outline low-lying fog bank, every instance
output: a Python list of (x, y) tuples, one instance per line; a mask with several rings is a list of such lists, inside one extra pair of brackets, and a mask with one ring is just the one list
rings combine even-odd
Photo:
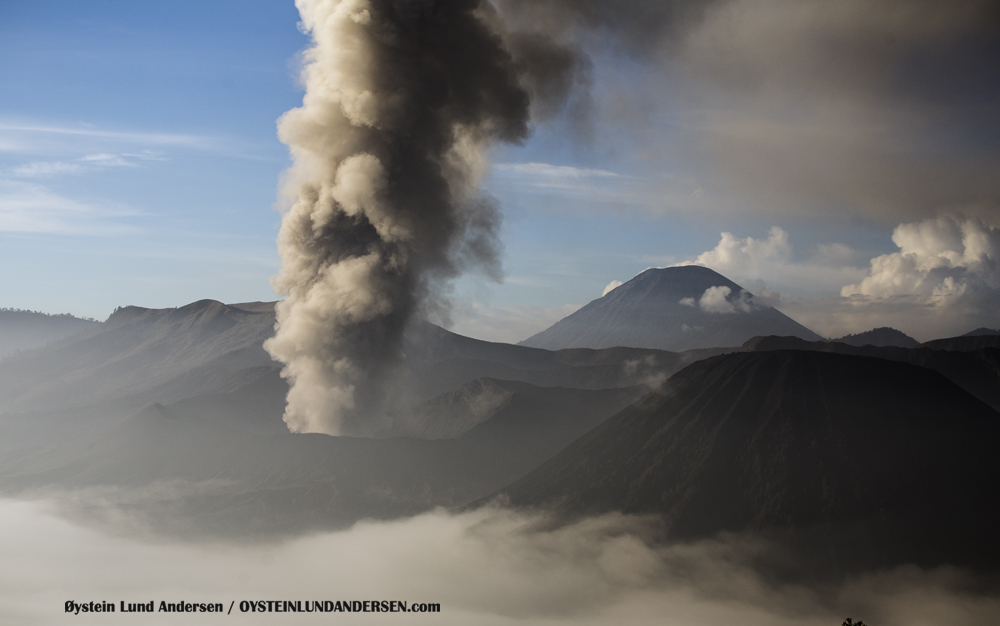
[[(904, 567), (862, 575), (819, 588), (771, 582), (751, 565), (768, 546), (742, 537), (666, 546), (652, 542), (656, 526), (645, 519), (608, 515), (552, 530), (533, 517), (502, 510), (482, 510), (456, 515), (439, 511), (395, 522), (362, 522), (345, 531), (317, 534), (270, 545), (194, 544), (162, 539), (124, 538), (74, 524), (57, 515), (55, 502), (0, 500), (0, 622), (15, 624), (115, 623), (186, 624), (229, 622), (271, 624), (347, 623), (396, 624), (633, 624), (837, 626), (848, 616), (872, 626), (979, 625), (994, 623), (1000, 612), (1000, 597), (977, 590), (971, 575), (949, 568), (932, 570)], [(315, 613), (242, 613), (239, 607), (243, 600), (341, 600), (401, 600), (411, 603), (440, 603), (440, 614), (367, 613), (358, 615)], [(231, 615), (158, 613), (136, 615), (66, 614), (63, 607), (70, 601), (119, 603), (177, 602), (234, 604)]]

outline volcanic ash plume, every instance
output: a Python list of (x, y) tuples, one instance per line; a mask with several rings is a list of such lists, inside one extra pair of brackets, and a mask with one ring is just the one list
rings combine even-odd
[(498, 276), (497, 212), (489, 199), (477, 195), (478, 178), (486, 170), (485, 148), (493, 141), (518, 141), (528, 133), (529, 97), (519, 82), (517, 69), (500, 36), (488, 24), (479, 0), (296, 0), (304, 29), (312, 36), (313, 46), (305, 52), (303, 106), (286, 113), (279, 122), (279, 136), (290, 148), (294, 163), (286, 178), (286, 193), (294, 201), (284, 216), (278, 240), (282, 267), (272, 284), (288, 297), (277, 306), (277, 333), (264, 347), (284, 365), (283, 374), (291, 384), (284, 419), (292, 431), (337, 434), (371, 434), (364, 417), (376, 411), (387, 379), (400, 360), (403, 331), (415, 313), (437, 305), (434, 291), (461, 271), (477, 267), (493, 278)]

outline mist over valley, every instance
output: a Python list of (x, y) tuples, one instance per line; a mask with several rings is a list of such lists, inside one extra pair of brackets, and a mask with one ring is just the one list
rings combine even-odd
[(41, 1), (0, 4), (0, 516), (0, 624), (235, 623), (574, 624), (987, 626), (1000, 616), (1000, 136), (1000, 10), (997, 0), (692, 0), (249, 0), (238, 2)]
[[(233, 579), (185, 583), (187, 601), (279, 592), (293, 598), (371, 592), (432, 599), (449, 607), (443, 622), (567, 619), (583, 623), (657, 621), (664, 611), (685, 611), (685, 623), (717, 624), (749, 611), (751, 623), (830, 623), (847, 609), (888, 624), (916, 623), (930, 615), (978, 625), (997, 607), (991, 587), (998, 556), (991, 549), (997, 510), (990, 497), (999, 471), (994, 453), (1000, 434), (1000, 352), (992, 333), (942, 340), (910, 348), (811, 341), (797, 337), (754, 337), (740, 345), (671, 352), (645, 347), (543, 349), (469, 339), (423, 321), (412, 325), (384, 414), (370, 418), (375, 431), (363, 437), (289, 432), (283, 417), (288, 384), (262, 347), (275, 323), (273, 303), (198, 302), (174, 309), (122, 308), (94, 328), (0, 360), (4, 437), (0, 482), (6, 512), (15, 537), (38, 537), (37, 576), (81, 562), (74, 536), (121, 555), (150, 551), (173, 566), (137, 585), (152, 590), (174, 588), (191, 558)], [(433, 576), (416, 585), (403, 564), (438, 560)], [(106, 589), (135, 589), (119, 578), (117, 563), (99, 577)], [(303, 583), (274, 586), (275, 568), (292, 568)], [(542, 594), (512, 573), (526, 568), (539, 578)], [(21, 609), (30, 622), (51, 623), (28, 602)], [(337, 553), (338, 573), (310, 556)], [(340, 579), (348, 563), (369, 575)], [(666, 308), (659, 325), (678, 324)], [(312, 581), (302, 568), (327, 572)], [(911, 603), (917, 589), (929, 605)]]

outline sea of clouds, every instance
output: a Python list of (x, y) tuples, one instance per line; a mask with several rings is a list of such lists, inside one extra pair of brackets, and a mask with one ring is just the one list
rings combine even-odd
[[(978, 625), (993, 623), (1000, 612), (1000, 597), (980, 591), (969, 574), (950, 568), (927, 570), (906, 566), (829, 583), (808, 585), (791, 581), (776, 582), (750, 565), (768, 545), (738, 536), (670, 546), (654, 542), (651, 521), (612, 514), (553, 529), (530, 515), (495, 509), (456, 514), (438, 511), (395, 522), (362, 522), (347, 530), (317, 534), (271, 544), (192, 543), (80, 525), (57, 515), (53, 501), (0, 501), (0, 624), (185, 624), (216, 623), (304, 624), (308, 623), (506, 625), (600, 624), (838, 626), (848, 615), (871, 626)], [(441, 603), (441, 614), (240, 613), (241, 600), (396, 600)], [(208, 602), (235, 603), (232, 614), (66, 614), (65, 601), (86, 602)]]

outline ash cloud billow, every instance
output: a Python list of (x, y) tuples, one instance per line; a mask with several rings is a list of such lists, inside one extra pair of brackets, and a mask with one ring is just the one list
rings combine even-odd
[(304, 54), (303, 80), (306, 90), (302, 107), (287, 112), (279, 122), (279, 137), (289, 146), (294, 164), (286, 174), (284, 191), (289, 200), (277, 243), (283, 264), (273, 286), (288, 297), (278, 306), (276, 336), (265, 345), (272, 356), (284, 364), (283, 373), (291, 385), (284, 419), (292, 431), (337, 434), (374, 434), (388, 382), (400, 361), (403, 334), (416, 313), (444, 310), (441, 289), (462, 272), (478, 269), (494, 280), (500, 277), (498, 226), (500, 219), (494, 201), (479, 192), (478, 182), (488, 168), (486, 150), (495, 142), (518, 142), (529, 135), (531, 119), (544, 120), (559, 115), (586, 118), (590, 63), (582, 50), (594, 32), (643, 48), (700, 12), (678, 3), (659, 8), (648, 2), (630, 2), (609, 13), (593, 3), (491, 3), (484, 0), (297, 0), (303, 27), (314, 43)]
[(278, 240), (282, 266), (273, 286), (288, 297), (278, 306), (276, 336), (265, 345), (272, 356), (284, 364), (283, 374), (291, 384), (284, 419), (292, 431), (337, 434), (370, 434), (374, 426), (366, 417), (377, 413), (387, 382), (400, 360), (403, 333), (415, 314), (441, 307), (440, 287), (463, 271), (477, 268), (495, 280), (500, 276), (497, 229), (500, 219), (492, 200), (478, 193), (478, 181), (486, 168), (485, 149), (494, 141), (519, 141), (528, 135), (530, 98), (523, 75), (481, 2), (475, 0), (423, 1), (365, 0), (297, 0), (303, 27), (314, 43), (304, 54), (303, 78), (306, 90), (302, 107), (287, 112), (279, 122), (279, 136), (289, 147), (294, 161), (284, 183), (292, 204), (284, 216)]
[[(722, 182), (717, 197), (757, 197), (754, 206), (800, 214), (833, 206), (852, 214), (862, 209), (887, 221), (922, 219), (954, 206), (985, 220), (997, 201), (995, 149), (970, 141), (941, 152), (938, 139), (959, 128), (966, 137), (989, 136), (995, 131), (995, 67), (985, 61), (996, 46), (996, 0), (968, 0), (960, 3), (892, 2), (877, 11), (857, 0), (831, 6), (816, 2), (729, 0), (600, 2), (593, 0), (297, 0), (303, 28), (314, 41), (304, 55), (305, 102), (281, 118), (278, 135), (289, 145), (294, 164), (284, 179), (288, 201), (278, 242), (283, 264), (273, 286), (287, 298), (279, 305), (277, 333), (266, 346), (291, 384), (285, 420), (292, 431), (374, 435), (390, 379), (402, 358), (402, 338), (409, 323), (419, 313), (446, 311), (442, 290), (459, 274), (475, 269), (499, 280), (498, 208), (479, 188), (492, 144), (526, 139), (533, 123), (561, 117), (578, 122), (570, 132), (584, 137), (587, 124), (613, 118), (616, 135), (633, 126), (668, 153), (684, 148), (683, 163), (706, 165)], [(664, 140), (642, 120), (589, 101), (586, 91), (594, 75), (591, 58), (633, 58), (653, 76), (670, 74), (676, 81), (651, 88), (660, 100), (673, 102), (686, 129)], [(801, 111), (803, 122), (788, 123), (787, 111)]]

